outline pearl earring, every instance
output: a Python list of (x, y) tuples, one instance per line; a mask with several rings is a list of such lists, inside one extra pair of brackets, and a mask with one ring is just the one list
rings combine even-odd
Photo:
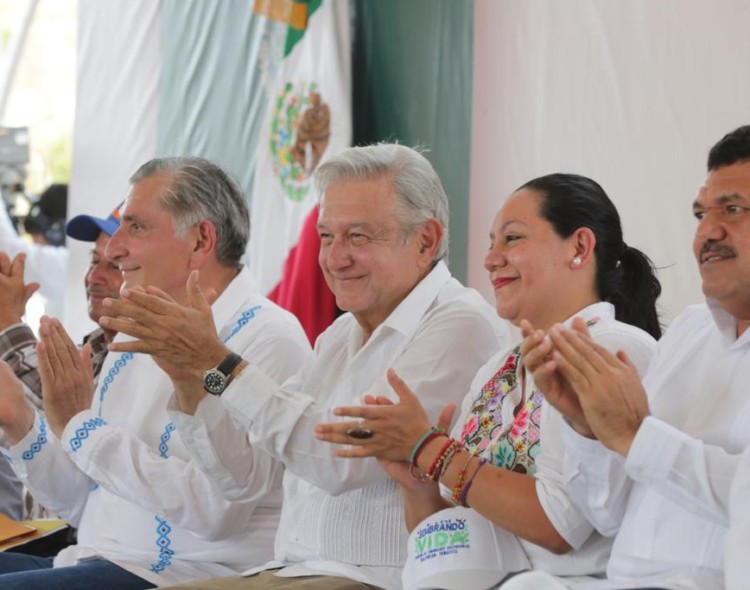
[(577, 256), (572, 259), (572, 265), (575, 267), (580, 266), (580, 265), (582, 261), (580, 257), (578, 256)]

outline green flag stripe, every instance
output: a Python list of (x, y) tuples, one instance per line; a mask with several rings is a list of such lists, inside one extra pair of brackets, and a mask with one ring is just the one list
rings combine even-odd
[[(284, 57), (287, 57), (290, 53), (295, 45), (301, 40), (305, 33), (306, 28), (300, 29), (289, 26), (286, 39)], [(303, 4), (307, 5), (307, 23), (312, 15), (320, 6), (323, 0), (292, 0), (296, 4)]]

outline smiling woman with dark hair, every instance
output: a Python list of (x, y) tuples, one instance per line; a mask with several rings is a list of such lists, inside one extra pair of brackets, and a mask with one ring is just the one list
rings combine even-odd
[[(520, 345), (493, 357), (476, 375), (451, 435), (431, 424), (416, 397), (392, 371), (388, 379), (401, 400), (397, 405), (387, 398), (366, 398), (366, 406), (339, 408), (335, 414), (363, 420), (319, 425), (316, 436), (329, 442), (354, 445), (335, 452), (341, 457), (378, 457), (389, 474), (398, 481), (404, 494), (406, 526), (412, 531), (422, 520), (449, 506), (462, 505), (474, 509), (495, 524), (494, 533), (522, 546), (527, 558), (512, 569), (537, 568), (566, 575), (603, 573), (610, 543), (599, 536), (565, 491), (562, 479), (563, 446), (559, 431), (561, 415), (549, 405), (523, 366)], [(493, 221), (485, 266), (493, 283), (498, 314), (519, 327), (524, 319), (523, 334), (532, 334), (532, 327), (546, 331), (556, 323), (570, 324), (575, 316), (583, 318), (593, 339), (610, 350), (625, 350), (642, 375), (647, 367), (661, 332), (654, 303), (661, 290), (649, 258), (623, 241), (619, 216), (611, 200), (596, 182), (576, 174), (552, 174), (527, 182), (507, 199)], [(447, 424), (450, 416), (446, 410), (440, 420)]]

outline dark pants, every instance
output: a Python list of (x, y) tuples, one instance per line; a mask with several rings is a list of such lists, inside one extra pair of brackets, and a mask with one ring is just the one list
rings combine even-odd
[(5, 590), (31, 590), (35, 589), (54, 590), (89, 590), (93, 588), (104, 588), (108, 590), (144, 590), (156, 587), (153, 584), (135, 575), (104, 559), (92, 559), (73, 566), (53, 568), (53, 559), (8, 552), (0, 554), (0, 589)]

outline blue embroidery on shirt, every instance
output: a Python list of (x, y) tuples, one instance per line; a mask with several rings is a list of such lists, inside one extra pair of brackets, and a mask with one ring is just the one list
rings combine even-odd
[(150, 565), (149, 569), (155, 573), (160, 573), (170, 566), (175, 552), (170, 548), (171, 542), (169, 535), (172, 529), (165, 519), (162, 519), (158, 516), (154, 516), (158, 524), (156, 530), (157, 536), (156, 543), (159, 553), (159, 562)]
[(166, 425), (164, 433), (160, 436), (160, 443), (158, 447), (160, 455), (163, 459), (168, 457), (168, 442), (171, 436), (171, 433), (176, 429), (174, 423), (170, 422)]
[(46, 421), (42, 418), (40, 418), (40, 430), (36, 441), (30, 445), (30, 448), (22, 453), (22, 457), (25, 461), (29, 461), (33, 459), (37, 453), (41, 451), (43, 445), (47, 443), (47, 436)]
[(89, 433), (97, 428), (107, 424), (108, 423), (101, 418), (97, 417), (93, 419), (82, 422), (82, 427), (75, 431), (75, 436), (70, 441), (70, 445), (73, 452), (77, 452), (81, 447), (84, 441), (89, 437)]
[[(150, 570), (155, 573), (162, 573), (167, 567), (171, 565), (174, 552), (171, 548), (171, 539), (168, 537), (172, 530), (170, 526), (165, 519), (155, 516), (158, 525), (156, 530), (157, 536), (156, 544), (159, 549), (159, 561), (149, 566)], [(263, 306), (258, 305), (244, 311), (230, 333), (223, 341), (225, 343), (230, 339), (248, 323)], [(174, 423), (168, 422), (160, 439), (160, 443), (158, 447), (161, 458), (167, 458), (168, 454), (168, 442), (175, 427)], [(103, 391), (100, 397), (103, 397)]]
[(249, 321), (255, 317), (256, 312), (263, 308), (259, 305), (251, 308), (243, 312), (241, 316), (238, 320), (236, 324), (228, 336), (224, 339), (224, 343), (225, 343), (244, 327)]
[(99, 407), (98, 414), (101, 418), (104, 397), (113, 381), (120, 371), (135, 355), (131, 352), (125, 352), (114, 363), (103, 380), (102, 383), (99, 394)]

